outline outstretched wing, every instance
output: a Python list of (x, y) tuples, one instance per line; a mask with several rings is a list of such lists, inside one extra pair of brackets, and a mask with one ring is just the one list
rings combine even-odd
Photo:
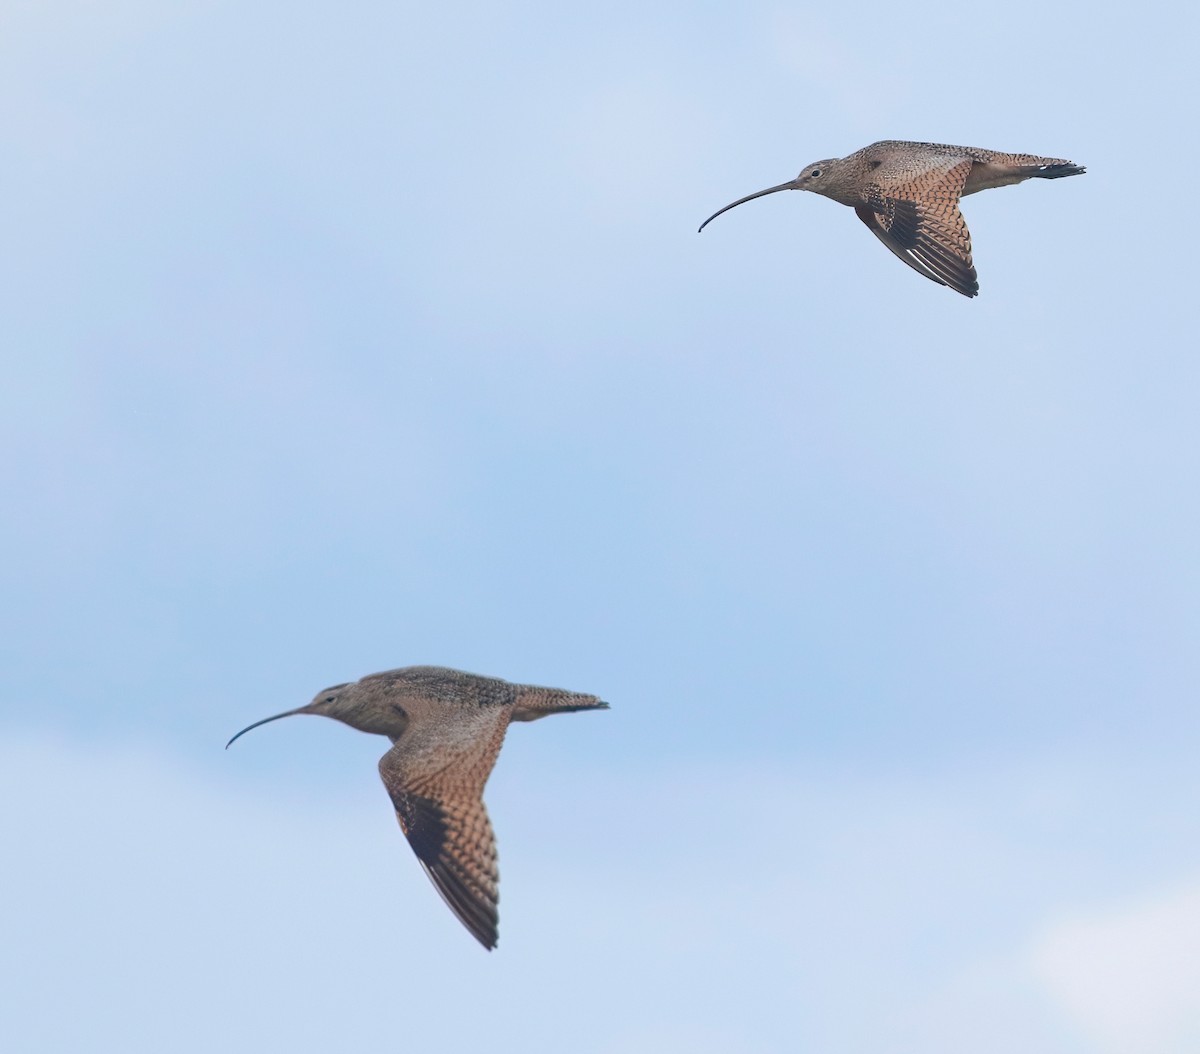
[(380, 762), (380, 774), (394, 805), (402, 829), (421, 864), (450, 909), (485, 948), (494, 949), (498, 940), (498, 872), (495, 839), (482, 799), (483, 788), (498, 755), (507, 723), (507, 713), (498, 708), (478, 715), (487, 719), (455, 743), (438, 736), (434, 743), (424, 741), (420, 729), (409, 728)]
[(497, 854), (493, 832), (482, 800), (469, 801), (459, 798), (439, 800), (395, 789), (390, 783), (389, 788), (402, 829), (420, 862), (447, 904), (477, 940), (490, 950), (496, 946), (498, 939), (498, 883)]
[(862, 204), (855, 206), (856, 214), (895, 255), (919, 273), (968, 297), (977, 296), (979, 287), (971, 255), (970, 234), (957, 204), (973, 162), (968, 158), (944, 168), (924, 169), (906, 182), (867, 185), (862, 194)]

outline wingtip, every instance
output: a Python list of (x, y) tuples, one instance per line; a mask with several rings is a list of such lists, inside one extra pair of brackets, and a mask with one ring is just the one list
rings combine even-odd
[(499, 940), (498, 929), (498, 923), (480, 926), (469, 922), (460, 915), (460, 919), (469, 932), (488, 953), (493, 952), (497, 948)]

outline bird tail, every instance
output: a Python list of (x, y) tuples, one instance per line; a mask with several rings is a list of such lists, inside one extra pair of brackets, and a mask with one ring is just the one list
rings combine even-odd
[(1038, 166), (1029, 174), (1035, 178), (1054, 179), (1086, 173), (1086, 168), (1069, 162), (1062, 162)]
[(551, 714), (584, 710), (608, 709), (608, 704), (596, 696), (557, 689), (526, 685), (516, 685), (517, 692), (512, 720), (521, 721), (532, 721)]

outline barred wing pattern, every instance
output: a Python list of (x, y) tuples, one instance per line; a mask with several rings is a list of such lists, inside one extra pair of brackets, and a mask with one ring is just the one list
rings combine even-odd
[(451, 910), (484, 947), (490, 950), (498, 943), (498, 881), (497, 854), (493, 832), (482, 800), (471, 801), (456, 799), (440, 801), (389, 787), (400, 824), (422, 866)]
[(944, 168), (926, 169), (917, 174), (908, 183), (890, 184), (885, 188), (872, 182), (862, 191), (862, 205), (855, 205), (855, 212), (868, 228), (900, 259), (919, 273), (968, 297), (975, 297), (980, 289), (971, 256), (970, 234), (957, 204), (973, 162), (966, 158)]
[(498, 942), (498, 871), (495, 839), (482, 799), (484, 786), (499, 753), (510, 714), (506, 707), (481, 707), (450, 736), (445, 726), (436, 730), (410, 728), (380, 761), (380, 774), (393, 803), (401, 827), (422, 866), (451, 910), (485, 948), (492, 950)]

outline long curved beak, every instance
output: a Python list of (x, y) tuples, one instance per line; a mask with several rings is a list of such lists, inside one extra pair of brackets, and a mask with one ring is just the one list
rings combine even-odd
[(751, 200), (783, 190), (800, 189), (797, 180), (792, 180), (785, 183), (762, 190), (737, 200), (719, 210), (703, 222), (697, 232), (702, 232), (705, 226), (718, 216), (735, 207)]
[(256, 722), (240, 731), (231, 738), (226, 745), (225, 750), (235, 741), (247, 732), (266, 723), (285, 717), (290, 716), (307, 711), (309, 706), (305, 706), (269, 717)]

